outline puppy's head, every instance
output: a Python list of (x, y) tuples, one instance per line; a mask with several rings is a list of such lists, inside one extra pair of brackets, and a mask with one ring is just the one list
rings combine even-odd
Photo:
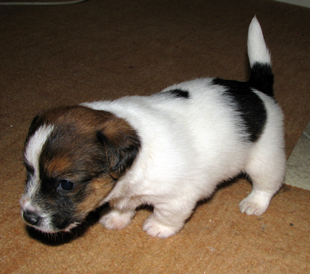
[(26, 223), (43, 232), (52, 233), (62, 231), (68, 231), (83, 221), (90, 211), (98, 207), (120, 178), (132, 164), (138, 152), (140, 145), (140, 140), (135, 130), (124, 120), (108, 112), (94, 110), (80, 106), (54, 109), (36, 117), (31, 124), (25, 144), (24, 159), (27, 175), (25, 191), (21, 199), (22, 214)]

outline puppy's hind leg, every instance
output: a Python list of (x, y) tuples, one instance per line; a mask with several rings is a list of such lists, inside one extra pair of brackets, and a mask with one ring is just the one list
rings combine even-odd
[(266, 149), (261, 149), (257, 148), (257, 152), (252, 155), (254, 156), (246, 168), (246, 171), (252, 180), (253, 188), (250, 194), (244, 199), (240, 202), (239, 207), (241, 212), (250, 215), (260, 215), (264, 213), (267, 209), (274, 194), (278, 191), (282, 184), (284, 179), (285, 171), (285, 157), (284, 150), (280, 148)]

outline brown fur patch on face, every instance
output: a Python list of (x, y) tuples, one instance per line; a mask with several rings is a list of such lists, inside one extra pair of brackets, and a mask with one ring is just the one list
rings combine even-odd
[(77, 214), (80, 215), (85, 216), (91, 211), (95, 209), (101, 205), (101, 203), (104, 199), (109, 193), (112, 189), (114, 185), (113, 181), (108, 177), (104, 178), (99, 178), (95, 179), (88, 185), (87, 190), (87, 194), (82, 202), (78, 204), (77, 209)]
[[(106, 150), (106, 155), (108, 159), (110, 167), (110, 173), (113, 178), (117, 179), (124, 174), (127, 169), (131, 166), (136, 156), (141, 145), (140, 140), (136, 132), (128, 122), (108, 112), (95, 110), (80, 106), (68, 107), (55, 109), (47, 112), (39, 118), (37, 117), (34, 124), (41, 125), (43, 120), (45, 124), (54, 124), (57, 134), (61, 135), (62, 143), (66, 142), (66, 146), (60, 145), (60, 149), (73, 152), (69, 157), (70, 160), (73, 154), (83, 158), (87, 152), (85, 148), (88, 146), (93, 146), (93, 143), (99, 140)], [(57, 161), (65, 164), (65, 161), (58, 159)], [(92, 151), (89, 148), (89, 153)], [(80, 151), (82, 154), (78, 155)], [(81, 148), (83, 145), (84, 149)]]
[(66, 173), (66, 171), (70, 170), (71, 166), (71, 162), (69, 157), (65, 156), (63, 156), (57, 155), (59, 156), (55, 156), (51, 161), (47, 161), (44, 168), (49, 176), (55, 178), (55, 177), (59, 177)]
[(41, 113), (34, 118), (29, 128), (28, 136), (26, 141), (32, 136), (39, 127), (45, 124), (49, 125), (53, 125), (57, 127), (70, 126), (81, 132), (88, 132), (92, 131), (96, 128), (99, 129), (101, 124), (106, 122), (115, 116), (111, 113), (104, 111), (99, 111), (91, 109), (86, 107), (80, 106), (70, 106), (66, 107), (61, 107), (52, 109), (45, 112)]

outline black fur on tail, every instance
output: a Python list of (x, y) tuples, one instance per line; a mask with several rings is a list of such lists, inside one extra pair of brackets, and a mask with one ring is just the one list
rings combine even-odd
[(251, 72), (250, 77), (248, 82), (250, 87), (254, 88), (264, 93), (269, 96), (274, 97), (273, 85), (274, 83), (274, 75), (273, 75), (271, 66), (267, 63), (262, 63), (256, 62), (251, 68)]

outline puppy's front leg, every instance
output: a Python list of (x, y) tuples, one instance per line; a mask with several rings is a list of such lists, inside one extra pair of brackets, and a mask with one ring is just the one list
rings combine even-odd
[(126, 210), (126, 211), (115, 209), (117, 208), (112, 208), (109, 212), (101, 217), (100, 221), (99, 221), (101, 225), (108, 229), (119, 230), (120, 230), (124, 228), (131, 223), (131, 220), (135, 214), (135, 210)]
[(192, 214), (193, 206), (191, 206), (185, 209), (184, 208), (180, 209), (170, 208), (172, 207), (168, 205), (164, 206), (161, 205), (161, 207), (154, 206), (154, 211), (152, 215), (146, 220), (143, 226), (143, 230), (153, 237), (166, 238), (175, 234), (181, 230), (185, 222), (190, 216)]

